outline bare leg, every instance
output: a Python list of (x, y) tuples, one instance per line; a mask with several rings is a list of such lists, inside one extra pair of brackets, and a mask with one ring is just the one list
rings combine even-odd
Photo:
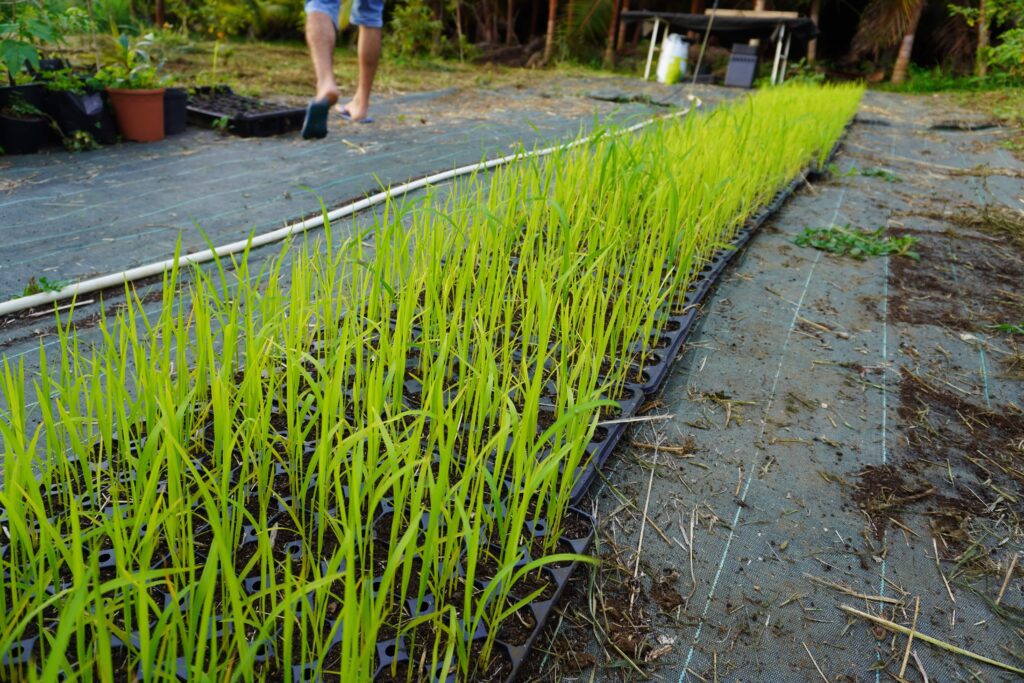
[(360, 26), (358, 41), (358, 80), (356, 92), (351, 100), (345, 107), (354, 121), (361, 120), (367, 116), (371, 91), (381, 52), (382, 29)]
[(336, 41), (336, 29), (330, 16), (321, 12), (314, 11), (307, 13), (305, 31), (316, 78), (316, 99), (321, 101), (326, 100), (331, 106), (339, 99), (339, 93), (333, 71), (333, 53)]

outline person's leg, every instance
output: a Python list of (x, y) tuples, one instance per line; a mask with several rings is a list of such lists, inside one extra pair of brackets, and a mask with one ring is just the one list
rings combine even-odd
[(335, 47), (337, 34), (337, 22), (341, 0), (307, 0), (305, 7), (306, 13), (305, 30), (316, 80), (316, 96), (308, 103), (301, 133), (303, 139), (322, 139), (328, 134), (328, 114), (330, 109), (338, 100), (339, 94), (333, 71), (333, 52)]
[(358, 75), (357, 88), (351, 100), (345, 107), (352, 119), (358, 121), (367, 116), (371, 91), (381, 52), (382, 29), (360, 25), (358, 41)]
[(329, 107), (338, 101), (339, 93), (333, 71), (333, 54), (336, 42), (337, 31), (335, 25), (335, 19), (328, 13), (319, 9), (314, 9), (307, 6), (305, 30), (306, 38), (314, 68), (316, 83), (316, 101), (327, 101)]
[(351, 100), (343, 108), (353, 120), (358, 121), (367, 118), (371, 91), (381, 52), (384, 0), (353, 0), (351, 15), (351, 23), (359, 26), (358, 47), (358, 73), (357, 88)]

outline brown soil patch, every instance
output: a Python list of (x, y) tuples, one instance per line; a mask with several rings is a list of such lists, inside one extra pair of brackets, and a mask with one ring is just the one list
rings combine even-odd
[(874, 535), (880, 539), (888, 526), (891, 518), (899, 514), (903, 507), (935, 495), (935, 488), (926, 485), (908, 484), (898, 468), (888, 465), (867, 467), (858, 474), (860, 481), (855, 485), (853, 497), (859, 508), (869, 517)]
[(1020, 251), (1007, 241), (990, 240), (987, 236), (972, 238), (969, 233), (947, 231), (933, 234), (918, 233), (920, 241), (915, 247), (921, 257), (920, 261), (899, 258), (891, 261), (890, 284), (894, 294), (891, 301), (891, 315), (895, 321), (918, 325), (935, 324), (958, 330), (984, 329), (989, 325), (1024, 319), (1024, 295), (1020, 295), (1020, 282), (1024, 282), (1024, 260)]
[(903, 450), (904, 471), (916, 472), (918, 481), (913, 486), (933, 489), (937, 493), (921, 501), (933, 532), (952, 548), (961, 548), (975, 540), (973, 530), (976, 520), (986, 519), (1016, 534), (1021, 530), (1021, 503), (1024, 499), (1024, 412), (1013, 404), (988, 409), (961, 395), (939, 388), (929, 381), (904, 369), (901, 380), (899, 417), (906, 426), (907, 443)]

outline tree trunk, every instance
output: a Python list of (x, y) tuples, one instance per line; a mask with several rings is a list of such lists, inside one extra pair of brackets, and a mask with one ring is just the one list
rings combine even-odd
[[(818, 26), (820, 19), (821, 0), (812, 0), (809, 14), (812, 21)], [(808, 42), (807, 49), (807, 61), (809, 65), (815, 63), (817, 55), (817, 39), (813, 39)]]
[(493, 0), (491, 16), (491, 32), (492, 38), (490, 42), (495, 45), (500, 44), (500, 37), (498, 28), (500, 12), (500, 8), (498, 0)]
[(162, 28), (165, 22), (165, 4), (164, 0), (155, 0), (155, 9), (154, 14), (155, 24), (157, 28)]
[(908, 26), (900, 45), (891, 80), (892, 84), (900, 84), (905, 81), (909, 67), (916, 32), (921, 16), (924, 4), (924, 0), (918, 0), (918, 1), (912, 12)]
[(464, 58), (463, 49), (464, 42), (462, 25), (461, 0), (455, 0), (455, 17), (457, 40), (458, 40), (459, 58), (461, 62)]
[(604, 64), (607, 66), (613, 66), (615, 59), (615, 44), (618, 31), (618, 21), (622, 0), (613, 0), (612, 5), (612, 15), (610, 20), (606, 46), (604, 57)]
[[(626, 42), (626, 29), (627, 25), (625, 22), (619, 21), (618, 38), (617, 36), (616, 51), (621, 51)], [(630, 11), (630, 0), (623, 0), (622, 11)]]
[(491, 2), (486, 1), (479, 4), (477, 11), (478, 35), (483, 38), (482, 42), (489, 44), (493, 44), (497, 42), (496, 38), (492, 33), (492, 28), (491, 13), (492, 6)]
[(507, 4), (506, 23), (507, 21), (506, 32), (506, 45), (512, 45), (515, 34), (514, 27), (514, 0), (506, 0)]
[(549, 0), (549, 8), (546, 37), (543, 58), (544, 63), (549, 62), (553, 54), (558, 4), (558, 0)]
[(975, 67), (975, 74), (980, 77), (986, 76), (987, 72), (987, 64), (985, 60), (985, 53), (989, 44), (989, 23), (986, 14), (986, 0), (980, 0), (979, 5), (978, 26), (977, 24), (978, 36)]

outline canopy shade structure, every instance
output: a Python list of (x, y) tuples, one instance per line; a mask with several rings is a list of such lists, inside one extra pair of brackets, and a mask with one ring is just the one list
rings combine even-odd
[(800, 40), (812, 40), (818, 36), (818, 28), (813, 20), (786, 12), (751, 12), (724, 10), (710, 11), (706, 14), (679, 13), (638, 10), (621, 12), (620, 20), (624, 22), (649, 21), (654, 22), (644, 79), (649, 78), (654, 53), (656, 49), (660, 25), (663, 21), (667, 26), (664, 32), (663, 40), (673, 28), (683, 30), (718, 35), (735, 43), (740, 43), (755, 39), (769, 39), (777, 43), (771, 79), (773, 85), (784, 80), (791, 42), (794, 37)]
[(715, 15), (645, 11), (625, 11), (620, 14), (621, 21), (628, 22), (658, 19), (673, 28), (704, 33), (710, 28), (711, 33), (736, 42), (759, 38), (766, 39), (771, 37), (780, 25), (796, 40), (810, 40), (817, 37), (818, 31), (816, 24), (810, 19), (805, 17), (791, 18), (782, 18), (767, 16), (724, 16), (720, 13)]

